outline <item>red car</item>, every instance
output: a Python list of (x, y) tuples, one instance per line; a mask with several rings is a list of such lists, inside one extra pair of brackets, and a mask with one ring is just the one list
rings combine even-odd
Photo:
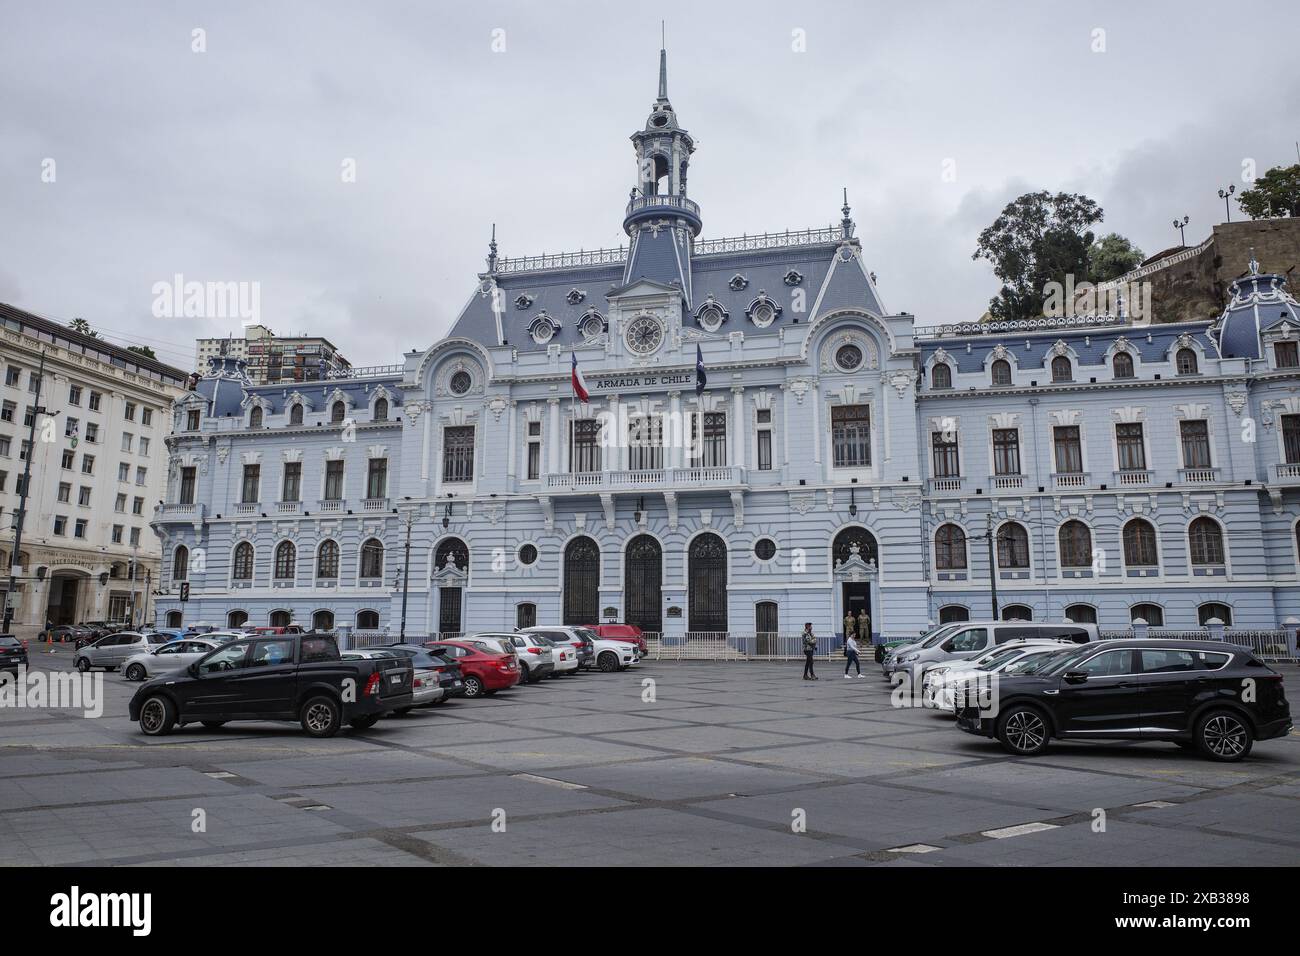
[(597, 634), (600, 638), (630, 643), (636, 645), (641, 656), (645, 656), (648, 652), (648, 645), (642, 633), (642, 629), (638, 626), (622, 623), (607, 623), (585, 626)]
[(463, 677), (465, 698), (475, 698), (491, 695), (500, 690), (515, 686), (520, 680), (520, 668), (514, 655), (494, 650), (492, 645), (485, 642), (466, 640), (462, 641), (433, 641), (424, 643), (425, 647), (459, 664)]

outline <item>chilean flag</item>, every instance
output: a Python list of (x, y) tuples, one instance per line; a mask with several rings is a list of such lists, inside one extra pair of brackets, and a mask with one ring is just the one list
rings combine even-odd
[(575, 394), (582, 402), (587, 403), (589, 399), (589, 392), (582, 374), (578, 366), (575, 352), (571, 351), (572, 365), (571, 382)]
[(707, 385), (707, 377), (706, 373), (700, 345), (697, 342), (697, 351), (696, 374), (695, 390), (698, 396), (704, 392)]

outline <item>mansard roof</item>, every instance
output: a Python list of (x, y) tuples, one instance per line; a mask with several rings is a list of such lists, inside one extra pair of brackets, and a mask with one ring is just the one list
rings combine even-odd
[(1300, 326), (1300, 305), (1286, 290), (1286, 276), (1278, 274), (1258, 273), (1256, 262), (1252, 260), (1250, 272), (1230, 284), (1231, 299), (1216, 325), (1213, 334), (1224, 357), (1260, 358), (1262, 354), (1260, 333), (1286, 322), (1293, 327)]

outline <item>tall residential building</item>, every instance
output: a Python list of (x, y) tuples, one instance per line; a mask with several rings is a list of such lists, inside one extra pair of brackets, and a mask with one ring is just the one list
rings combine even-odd
[[(133, 605), (138, 622), (153, 611), (147, 588), (159, 584), (160, 543), (147, 524), (166, 487), (167, 447), (173, 401), (186, 394), (187, 373), (8, 305), (0, 304), (3, 332), (0, 342), (0, 506), (0, 590), (7, 590), (11, 556), (22, 570), (17, 589), (19, 604), (13, 618), (16, 632), (26, 634), (47, 623), (129, 619)], [(21, 483), (27, 456), (31, 455), (31, 484), (20, 555), (13, 555), (13, 516), (19, 507)], [(38, 404), (49, 411), (36, 422), (34, 445), (29, 445), (29, 423)], [(43, 378), (36, 377), (42, 352), (46, 358)]]
[(207, 372), (211, 360), (220, 357), (243, 359), (249, 380), (256, 384), (268, 384), (315, 381), (337, 377), (351, 366), (328, 339), (312, 336), (278, 336), (266, 326), (255, 325), (244, 329), (243, 337), (205, 338), (197, 339), (196, 368), (201, 375)]
[(696, 145), (670, 104), (662, 59), (658, 96), (632, 140), (632, 194), (620, 213), (628, 247), (532, 257), (499, 258), (494, 241), (470, 299), (448, 335), (393, 369), (359, 370), (338, 380), (290, 388), (252, 383), (231, 358), (178, 405), (167, 499), (155, 518), (169, 556), (160, 613), (177, 622), (342, 625), (423, 634), (619, 619), (674, 640), (730, 640), (734, 647), (764, 647), (765, 634), (838, 633), (847, 613), (869, 616), (875, 638), (913, 637), (936, 621), (979, 620), (997, 611), (1007, 618), (1178, 627), (1276, 628), (1300, 608), (1300, 308), (1286, 289), (1287, 262), (1246, 263), (1217, 319), (1142, 326), (1109, 314), (1016, 323), (920, 327), (913, 315), (889, 310), (875, 282), (847, 206), (829, 229), (702, 239), (703, 209), (686, 191)]

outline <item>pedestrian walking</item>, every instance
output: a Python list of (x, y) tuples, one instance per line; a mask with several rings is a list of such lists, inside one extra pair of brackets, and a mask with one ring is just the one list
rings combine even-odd
[(844, 651), (846, 658), (846, 662), (844, 674), (844, 679), (852, 679), (849, 673), (850, 666), (855, 667), (859, 678), (863, 677), (860, 666), (859, 655), (859, 647), (855, 638), (850, 635), (846, 640), (844, 647)]
[(817, 640), (812, 630), (812, 622), (806, 622), (802, 636), (802, 645), (805, 658), (805, 665), (803, 675), (803, 680), (818, 680), (814, 668), (814, 658), (816, 650)]

